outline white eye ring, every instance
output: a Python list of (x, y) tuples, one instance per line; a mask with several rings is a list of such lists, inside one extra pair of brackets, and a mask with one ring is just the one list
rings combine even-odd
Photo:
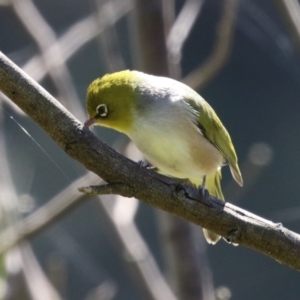
[(106, 117), (108, 113), (108, 110), (106, 105), (105, 104), (101, 104), (96, 107), (97, 116), (102, 117)]

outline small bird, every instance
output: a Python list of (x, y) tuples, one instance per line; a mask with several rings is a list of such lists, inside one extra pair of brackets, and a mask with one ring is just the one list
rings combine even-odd
[[(229, 134), (213, 109), (199, 94), (185, 84), (169, 78), (150, 75), (137, 71), (126, 70), (103, 76), (93, 81), (88, 88), (86, 104), (89, 118), (85, 123), (86, 128), (92, 125), (105, 126), (126, 134), (135, 144), (145, 157), (161, 174), (180, 179), (186, 179), (191, 183), (198, 186), (204, 183), (210, 194), (220, 199), (224, 200), (221, 188), (221, 167), (226, 164), (230, 166), (231, 173), (236, 182), (242, 187), (243, 182), (234, 147)], [(217, 234), (204, 229), (205, 238), (210, 244), (214, 244), (221, 238)]]

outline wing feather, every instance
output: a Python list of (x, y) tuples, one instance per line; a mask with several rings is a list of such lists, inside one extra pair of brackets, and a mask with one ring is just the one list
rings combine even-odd
[(239, 171), (237, 156), (232, 142), (230, 136), (228, 132), (224, 126), (211, 106), (199, 95), (199, 98), (195, 99), (192, 97), (185, 100), (194, 110), (197, 115), (197, 125), (200, 129), (205, 137), (221, 152), (228, 163), (233, 177), (242, 187), (243, 181), (240, 170)]

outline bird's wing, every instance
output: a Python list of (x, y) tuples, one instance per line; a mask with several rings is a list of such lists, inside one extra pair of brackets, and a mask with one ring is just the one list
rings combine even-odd
[(203, 134), (223, 155), (230, 166), (231, 172), (235, 180), (242, 186), (243, 182), (241, 174), (238, 166), (236, 153), (232, 142), (228, 132), (220, 120), (215, 112), (209, 104), (203, 99), (199, 95), (199, 99), (193, 99), (193, 97), (186, 99), (186, 102), (193, 108), (197, 115), (197, 125)]

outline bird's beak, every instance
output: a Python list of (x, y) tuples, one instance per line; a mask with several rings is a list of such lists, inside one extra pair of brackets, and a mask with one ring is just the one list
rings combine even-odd
[(96, 118), (92, 118), (88, 119), (86, 122), (85, 120), (84, 126), (88, 128), (96, 123)]

